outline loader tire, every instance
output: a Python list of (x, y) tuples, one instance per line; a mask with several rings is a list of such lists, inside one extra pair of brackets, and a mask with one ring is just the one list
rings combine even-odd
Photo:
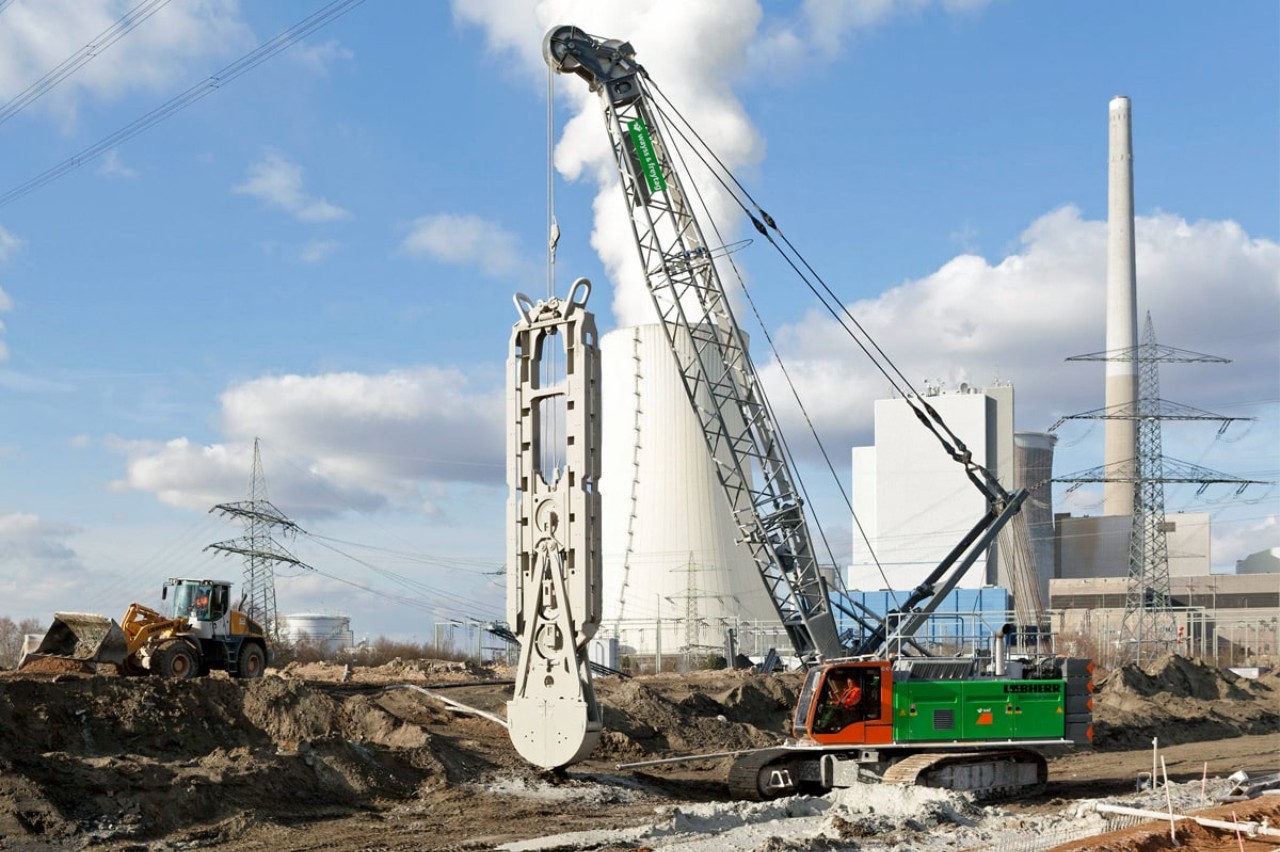
[(191, 645), (184, 641), (178, 640), (164, 643), (157, 651), (152, 660), (152, 670), (165, 679), (184, 680), (194, 678), (199, 671), (199, 661), (197, 653)]
[(136, 655), (130, 655), (120, 666), (121, 674), (130, 677), (144, 677), (151, 674), (151, 670), (141, 664)]
[(236, 676), (243, 679), (262, 678), (266, 667), (266, 653), (260, 645), (253, 643), (246, 643), (241, 649)]

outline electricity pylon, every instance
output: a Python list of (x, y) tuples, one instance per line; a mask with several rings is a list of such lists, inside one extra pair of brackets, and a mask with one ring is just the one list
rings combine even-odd
[(271, 533), (278, 527), (293, 537), (302, 530), (267, 499), (266, 481), (260, 457), (259, 440), (255, 437), (254, 444), (249, 500), (215, 505), (210, 511), (241, 519), (246, 524), (246, 534), (239, 538), (209, 545), (205, 549), (241, 554), (244, 558), (242, 610), (260, 622), (269, 636), (279, 640), (275, 585), (275, 565), (282, 563), (311, 569), (274, 540)]
[(1138, 397), (1133, 405), (1124, 404), (1061, 418), (1048, 431), (1071, 419), (1124, 419), (1136, 421), (1136, 465), (1127, 460), (1119, 465), (1133, 470), (1131, 476), (1105, 465), (1065, 477), (1055, 477), (1053, 481), (1075, 483), (1130, 482), (1134, 484), (1133, 519), (1129, 537), (1126, 599), (1121, 631), (1121, 652), (1125, 662), (1141, 663), (1171, 649), (1178, 638), (1171, 602), (1164, 493), (1165, 484), (1196, 484), (1200, 494), (1211, 484), (1236, 484), (1238, 493), (1257, 481), (1238, 478), (1163, 456), (1161, 423), (1166, 420), (1218, 421), (1220, 435), (1233, 421), (1253, 419), (1218, 415), (1159, 398), (1159, 364), (1164, 363), (1230, 363), (1229, 359), (1157, 345), (1149, 312), (1141, 344), (1134, 348), (1069, 357), (1067, 361), (1132, 361), (1138, 365)]

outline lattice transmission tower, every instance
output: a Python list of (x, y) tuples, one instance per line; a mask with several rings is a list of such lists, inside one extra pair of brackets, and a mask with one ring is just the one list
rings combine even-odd
[(1218, 421), (1221, 435), (1233, 421), (1253, 419), (1220, 415), (1161, 399), (1159, 388), (1159, 365), (1163, 363), (1230, 363), (1229, 359), (1158, 345), (1148, 312), (1141, 345), (1129, 349), (1075, 356), (1067, 361), (1132, 361), (1138, 366), (1138, 397), (1133, 405), (1124, 404), (1064, 417), (1049, 428), (1051, 432), (1068, 419), (1123, 419), (1136, 421), (1136, 464), (1129, 460), (1110, 466), (1106, 465), (1052, 480), (1077, 486), (1086, 483), (1131, 482), (1134, 486), (1133, 520), (1129, 538), (1125, 608), (1121, 628), (1121, 657), (1139, 664), (1172, 649), (1177, 639), (1176, 619), (1171, 600), (1164, 490), (1165, 484), (1196, 484), (1200, 495), (1210, 484), (1235, 484), (1238, 494), (1257, 481), (1238, 478), (1163, 456), (1161, 424), (1165, 421)]
[(268, 500), (265, 475), (261, 461), (259, 439), (254, 439), (249, 500), (215, 505), (210, 511), (239, 519), (245, 523), (245, 535), (239, 538), (209, 545), (204, 549), (239, 554), (244, 557), (242, 610), (261, 623), (269, 636), (279, 639), (275, 583), (275, 566), (280, 563), (311, 569), (273, 539), (273, 531), (279, 529), (292, 536), (304, 531)]

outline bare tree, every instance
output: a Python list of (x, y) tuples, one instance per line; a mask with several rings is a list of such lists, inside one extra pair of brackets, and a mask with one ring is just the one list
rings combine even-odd
[(13, 668), (17, 664), (24, 640), (26, 634), (42, 633), (43, 629), (40, 622), (33, 618), (26, 618), (16, 623), (9, 616), (0, 616), (0, 668)]

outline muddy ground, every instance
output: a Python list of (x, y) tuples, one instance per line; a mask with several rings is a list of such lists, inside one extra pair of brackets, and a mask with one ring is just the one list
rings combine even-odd
[[(449, 708), (437, 695), (501, 715), (511, 688), (503, 673), (432, 661), (395, 662), (378, 668), (349, 670), (326, 663), (287, 667), (255, 682), (236, 682), (220, 674), (182, 683), (51, 671), (0, 672), (0, 849), (487, 849), (510, 843), (509, 848), (723, 848), (677, 837), (715, 834), (749, 819), (781, 825), (809, 805), (774, 811), (728, 802), (725, 760), (621, 771), (617, 763), (777, 744), (781, 739), (802, 676), (720, 672), (596, 679), (607, 731), (590, 760), (559, 775), (537, 771), (518, 757), (498, 723)], [(1225, 791), (1227, 775), (1242, 769), (1255, 776), (1280, 770), (1280, 680), (1275, 673), (1253, 682), (1181, 658), (1166, 658), (1147, 671), (1124, 668), (1100, 684), (1095, 712), (1096, 750), (1054, 760), (1046, 794), (990, 809), (952, 797), (943, 805), (920, 806), (933, 816), (907, 815), (862, 832), (848, 808), (827, 816), (817, 838), (787, 840), (785, 827), (738, 848), (911, 849), (949, 837), (961, 848), (991, 825), (1034, 836), (1048, 821), (1057, 826), (1073, 801), (1134, 793), (1138, 773), (1151, 770), (1153, 737), (1158, 737), (1168, 774), (1196, 794), (1203, 775), (1207, 794)], [(1237, 804), (1242, 820), (1256, 810), (1280, 825), (1280, 803), (1274, 796)], [(538, 841), (547, 836), (604, 829), (621, 834)], [(1102, 849), (1161, 848), (1130, 839)]]

